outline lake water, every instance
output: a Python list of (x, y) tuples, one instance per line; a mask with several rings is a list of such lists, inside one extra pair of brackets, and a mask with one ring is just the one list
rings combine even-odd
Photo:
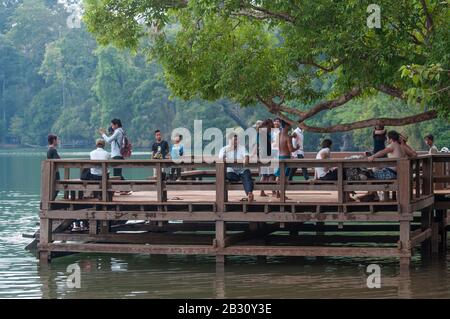
[[(45, 156), (45, 150), (0, 150), (0, 298), (450, 298), (450, 270), (449, 255), (429, 261), (422, 261), (419, 256), (413, 258), (412, 266), (409, 272), (400, 272), (396, 259), (338, 258), (268, 258), (266, 263), (259, 263), (256, 258), (244, 257), (231, 257), (224, 268), (216, 266), (214, 258), (206, 257), (89, 254), (77, 254), (53, 259), (49, 266), (40, 267), (35, 257), (24, 249), (31, 239), (21, 237), (23, 233), (33, 233), (37, 230), (40, 184), (40, 162)], [(381, 266), (381, 288), (369, 289), (366, 284), (368, 274), (365, 268), (373, 262)], [(67, 266), (77, 263), (81, 270), (81, 288), (70, 288), (67, 284)], [(63, 158), (86, 157), (88, 152), (59, 150)], [(145, 158), (147, 154), (141, 153), (138, 157)]]

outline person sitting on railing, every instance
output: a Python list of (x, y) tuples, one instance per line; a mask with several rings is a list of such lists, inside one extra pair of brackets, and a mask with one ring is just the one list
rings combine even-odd
[[(110, 153), (104, 150), (105, 144), (105, 140), (101, 139), (96, 139), (96, 149), (90, 152), (90, 160), (109, 160), (111, 157)], [(82, 170), (80, 178), (82, 180), (89, 180), (102, 181), (102, 169), (101, 165), (99, 165), (89, 169), (89, 168)], [(101, 192), (94, 191), (93, 195), (97, 198), (101, 197)], [(108, 174), (109, 176), (109, 171)]]
[[(244, 146), (240, 145), (239, 146), (238, 137), (235, 133), (231, 133), (228, 138), (229, 144), (225, 146), (220, 150), (219, 155), (219, 160), (229, 163), (230, 162), (244, 161), (244, 164), (249, 162), (249, 156), (246, 151)], [(227, 167), (227, 171), (226, 176), (227, 180), (233, 182), (242, 181), (245, 192), (247, 194), (247, 198), (248, 202), (252, 202), (254, 199), (253, 191), (254, 185), (251, 174), (251, 172), (248, 168), (238, 167)]]
[[(111, 157), (110, 153), (105, 150), (104, 149), (105, 145), (105, 141), (102, 139), (97, 139), (96, 142), (96, 149), (90, 152), (90, 159), (93, 160), (109, 160)], [(90, 173), (89, 178), (91, 180), (102, 180), (102, 170), (101, 166), (95, 166), (90, 169)]]
[[(416, 157), (417, 153), (407, 144), (407, 139), (394, 130), (390, 131), (387, 133), (389, 145), (385, 149), (380, 151), (373, 155), (368, 157), (368, 161), (372, 161), (376, 158), (381, 158), (386, 155), (390, 158)], [(397, 175), (396, 167), (385, 167), (387, 168), (378, 169), (374, 170), (374, 178), (382, 180), (396, 179)]]
[[(316, 167), (315, 170), (315, 179), (322, 180), (337, 180), (337, 169), (335, 168), (330, 168), (326, 166), (321, 166), (323, 167)], [(317, 153), (316, 158), (317, 159), (327, 159), (331, 158), (331, 151), (332, 141), (329, 139), (324, 139), (321, 144), (321, 150)]]
[(434, 136), (431, 134), (429, 134), (424, 137), (424, 140), (429, 149), (429, 154), (435, 154), (439, 153), (439, 152), (438, 148), (434, 144)]

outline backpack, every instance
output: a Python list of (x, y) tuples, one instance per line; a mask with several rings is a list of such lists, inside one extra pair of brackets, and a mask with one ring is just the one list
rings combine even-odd
[(120, 146), (120, 153), (123, 158), (130, 158), (132, 153), (132, 146), (131, 142), (123, 129), (122, 130), (122, 140)]

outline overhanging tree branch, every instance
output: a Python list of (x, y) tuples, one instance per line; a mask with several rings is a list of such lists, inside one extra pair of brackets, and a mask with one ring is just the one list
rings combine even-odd
[(376, 88), (376, 89), (381, 92), (400, 99), (405, 99), (404, 93), (402, 90), (392, 86), (388, 85), (381, 85)]
[(324, 101), (317, 104), (307, 111), (300, 117), (299, 121), (302, 122), (307, 119), (312, 117), (318, 113), (325, 110), (330, 110), (345, 104), (354, 98), (361, 94), (362, 90), (355, 87), (345, 94), (334, 100)]
[(301, 128), (306, 131), (318, 133), (328, 133), (350, 131), (350, 130), (359, 129), (376, 126), (376, 125), (395, 126), (402, 126), (421, 122), (426, 121), (433, 119), (437, 117), (437, 111), (431, 110), (418, 114), (406, 117), (400, 118), (377, 118), (360, 121), (352, 123), (342, 124), (322, 128), (309, 126), (302, 122), (297, 125)]
[(308, 65), (313, 66), (325, 72), (331, 72), (337, 69), (342, 63), (343, 62), (339, 62), (334, 65), (330, 67), (326, 67), (315, 62), (311, 60), (307, 60), (309, 61), (300, 61), (297, 63), (304, 65)]
[(295, 21), (294, 17), (293, 17), (287, 13), (273, 12), (269, 10), (262, 7), (260, 7), (253, 5), (248, 6), (254, 10), (263, 13), (269, 17), (280, 19), (291, 23), (294, 23)]

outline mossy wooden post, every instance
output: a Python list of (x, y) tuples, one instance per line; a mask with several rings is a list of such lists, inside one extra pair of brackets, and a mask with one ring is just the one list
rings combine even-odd
[(53, 179), (52, 168), (53, 163), (49, 161), (43, 161), (41, 165), (41, 194), (40, 227), (39, 250), (39, 259), (41, 263), (46, 264), (50, 259), (50, 253), (45, 249), (47, 245), (51, 242), (52, 238), (51, 239), (52, 224), (51, 220), (46, 217), (46, 214), (50, 208), (50, 201), (53, 200), (54, 192), (52, 192)]
[[(422, 178), (423, 176), (422, 193), (424, 196), (433, 194), (434, 190), (433, 183), (433, 164), (432, 157), (430, 156), (423, 159), (422, 166)], [(433, 206), (425, 208), (421, 212), (421, 228), (422, 232), (428, 229), (432, 232), (433, 212)], [(421, 255), (426, 258), (430, 257), (432, 249), (431, 245), (432, 239), (428, 238), (421, 243)]]
[[(227, 200), (226, 175), (226, 164), (220, 161), (216, 163), (216, 209), (219, 217), (225, 212), (225, 203)], [(226, 226), (224, 221), (219, 218), (215, 221), (215, 245), (218, 250), (223, 249), (225, 246)], [(225, 256), (222, 254), (216, 254), (216, 263), (225, 263)]]
[[(407, 255), (411, 255), (410, 232), (410, 225), (413, 217), (413, 213), (410, 209), (411, 196), (412, 192), (412, 178), (411, 161), (407, 159), (403, 158), (397, 161), (397, 175), (399, 186), (398, 198), (400, 206), (400, 214), (399, 218), (400, 228), (399, 248), (402, 254), (406, 253)], [(409, 266), (411, 257), (400, 257), (400, 266)]]

